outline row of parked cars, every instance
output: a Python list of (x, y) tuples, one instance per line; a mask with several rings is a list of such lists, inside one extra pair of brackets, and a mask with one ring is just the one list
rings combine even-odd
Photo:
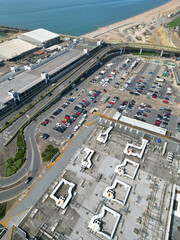
[(169, 103), (169, 101), (171, 97), (172, 92), (172, 88), (167, 88), (167, 90), (164, 97), (163, 103)]
[(120, 105), (118, 109), (117, 110), (121, 113), (125, 113), (126, 114), (130, 111), (131, 111), (135, 103), (135, 101), (133, 100), (124, 100)]
[(107, 108), (112, 108), (117, 101), (118, 101), (119, 97), (116, 97), (116, 96), (112, 98), (112, 101), (111, 99), (106, 107)]
[(172, 110), (171, 109), (163, 108), (165, 107), (159, 109), (159, 111), (160, 112), (157, 116), (156, 121), (155, 119), (154, 125), (159, 126), (161, 125), (162, 128), (168, 129), (168, 122), (169, 122)]
[[(83, 113), (83, 117), (81, 119), (78, 123), (78, 125), (74, 128), (74, 132), (78, 130), (80, 126), (84, 123), (87, 116), (87, 110), (85, 108), (90, 104), (92, 100), (96, 100), (95, 99), (101, 92), (96, 90), (91, 93), (93, 94), (89, 94), (90, 98), (89, 100), (85, 99), (82, 99), (74, 108), (75, 112), (71, 116), (67, 114), (64, 117), (61, 121), (61, 123), (57, 123), (53, 129), (57, 131), (62, 133)], [(69, 100), (71, 102), (75, 100), (75, 99), (71, 97)], [(70, 139), (73, 135), (73, 133), (72, 132), (69, 136)]]
[[(133, 94), (139, 96), (142, 92), (144, 90), (145, 86), (147, 83), (144, 78), (144, 76), (141, 76), (139, 80), (138, 80), (133, 88), (133, 90), (128, 93)], [(132, 82), (132, 79), (131, 80)]]
[(144, 119), (148, 117), (148, 113), (149, 113), (151, 112), (150, 107), (151, 109), (151, 105), (145, 103), (141, 103), (143, 104), (139, 105), (138, 110), (135, 115), (134, 118), (134, 119), (139, 120), (145, 122), (147, 121), (145, 120), (147, 119)]

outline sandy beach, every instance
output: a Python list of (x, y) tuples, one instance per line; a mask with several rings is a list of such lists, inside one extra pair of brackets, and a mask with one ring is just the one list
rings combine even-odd
[(155, 20), (169, 14), (177, 11), (180, 10), (180, 0), (171, 0), (171, 1), (165, 4), (153, 9), (143, 13), (127, 19), (110, 25), (100, 28), (97, 30), (84, 35), (81, 37), (95, 38), (99, 38), (109, 41), (107, 40), (113, 39), (116, 41), (121, 41), (126, 40), (123, 35), (123, 30), (136, 24), (140, 24), (149, 22), (153, 20)]

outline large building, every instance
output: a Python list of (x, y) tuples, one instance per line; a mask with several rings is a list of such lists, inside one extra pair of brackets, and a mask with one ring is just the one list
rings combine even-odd
[(3, 43), (0, 44), (0, 58), (7, 60), (10, 60), (16, 58), (22, 57), (31, 52), (37, 49), (37, 46), (31, 43), (24, 41), (20, 39), (12, 39), (14, 40), (7, 41)]
[(24, 33), (19, 36), (19, 39), (21, 39), (28, 42), (32, 44), (34, 44), (39, 47), (47, 47), (51, 46), (60, 42), (60, 37), (59, 35), (44, 29), (40, 28), (29, 32)]
[[(59, 50), (56, 55), (51, 57), (45, 61), (38, 64), (34, 67), (30, 70), (30, 65), (27, 71), (21, 72), (8, 79), (4, 81), (0, 82), (0, 114), (3, 114), (7, 112), (15, 106), (24, 101), (32, 95), (40, 92), (42, 88), (50, 82), (61, 77), (62, 75), (66, 73), (79, 64), (84, 60), (87, 54), (86, 49), (84, 49), (84, 45), (78, 45), (78, 47), (75, 43), (73, 48), (66, 48)], [(91, 51), (97, 47), (95, 40), (90, 42), (91, 47), (89, 47), (89, 51)]]

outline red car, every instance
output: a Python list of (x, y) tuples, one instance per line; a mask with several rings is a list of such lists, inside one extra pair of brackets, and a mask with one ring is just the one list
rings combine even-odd
[(111, 78), (111, 75), (106, 76), (110, 78)]
[(107, 92), (107, 90), (105, 89), (102, 90), (105, 92)]
[(46, 125), (49, 123), (46, 121), (42, 122)]
[(75, 114), (79, 116), (80, 114), (80, 112), (76, 112)]
[(124, 100), (126, 101), (124, 101), (122, 102), (127, 104), (128, 102), (129, 101)]
[(171, 95), (171, 93), (166, 93), (166, 95)]
[(96, 97), (98, 96), (94, 93), (93, 96)]
[(132, 103), (135, 103), (135, 101), (133, 100), (129, 101)]
[(144, 78), (144, 76), (141, 76), (141, 78)]
[(152, 106), (147, 104), (146, 103), (145, 107), (150, 108), (152, 108)]
[(147, 117), (148, 117), (148, 115), (144, 113), (143, 112), (142, 116)]
[(152, 94), (152, 98), (156, 99), (157, 97), (158, 96), (153, 96)]
[(86, 101), (82, 99), (81, 101), (84, 102)]
[(109, 102), (109, 104), (114, 105), (114, 102)]
[(64, 119), (69, 120), (69, 117), (65, 116), (67, 117), (64, 117)]
[(139, 82), (142, 82), (142, 80), (139, 80)]
[(159, 126), (161, 122), (157, 120), (156, 120), (154, 124), (157, 126)]
[(169, 103), (169, 101), (165, 100), (163, 100), (163, 103)]
[(62, 120), (61, 123), (66, 123), (66, 121), (64, 120)]

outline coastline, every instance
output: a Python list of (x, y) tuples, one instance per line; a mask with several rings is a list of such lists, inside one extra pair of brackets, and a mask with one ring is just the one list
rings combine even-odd
[(159, 18), (165, 14), (169, 14), (174, 12), (177, 10), (178, 12), (178, 7), (180, 10), (180, 1), (178, 0), (171, 0), (171, 1), (153, 9), (149, 10), (145, 12), (126, 19), (98, 29), (92, 32), (82, 35), (81, 37), (93, 38), (97, 38), (101, 37), (102, 39), (109, 36), (105, 36), (111, 33), (110, 32), (114, 31), (119, 30), (119, 34), (122, 34), (122, 31), (126, 28), (138, 23), (139, 24), (148, 22), (156, 19)]

